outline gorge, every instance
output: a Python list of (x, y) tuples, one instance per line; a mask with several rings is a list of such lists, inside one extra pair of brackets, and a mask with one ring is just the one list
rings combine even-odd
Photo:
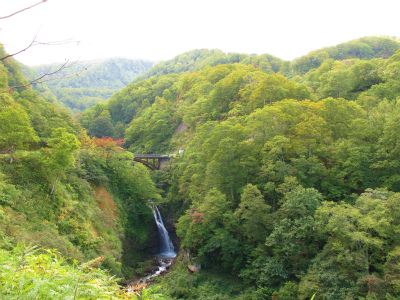
[[(399, 246), (400, 166), (400, 42), (382, 37), (366, 37), (315, 51), (293, 61), (285, 61), (271, 55), (251, 55), (203, 49), (187, 52), (134, 80), (104, 102), (98, 103), (75, 117), (40, 93), (28, 87), (16, 61), (11, 58), (0, 61), (0, 87), (10, 92), (0, 93), (0, 270), (2, 275), (0, 293), (3, 298), (78, 299), (89, 295), (93, 299), (126, 298), (256, 300), (260, 299), (337, 300), (399, 299), (400, 250)], [(129, 278), (143, 278), (154, 264), (166, 266), (173, 258), (173, 266), (166, 275), (146, 279), (155, 282), (140, 294), (124, 294), (119, 285)], [(175, 226), (178, 243), (172, 244), (165, 227)], [(160, 153), (159, 158), (170, 158), (163, 164), (141, 153)], [(183, 153), (170, 157), (166, 153), (177, 153), (179, 149), (186, 149)], [(163, 262), (155, 263), (155, 253)]]

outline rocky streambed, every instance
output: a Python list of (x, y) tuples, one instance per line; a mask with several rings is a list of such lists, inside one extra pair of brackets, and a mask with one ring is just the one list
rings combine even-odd
[(126, 290), (130, 292), (140, 292), (143, 288), (148, 286), (153, 282), (155, 277), (162, 275), (168, 272), (171, 265), (175, 257), (159, 254), (154, 257), (154, 264), (150, 267), (146, 269), (144, 273), (145, 273), (143, 277), (137, 278), (133, 278), (127, 281)]

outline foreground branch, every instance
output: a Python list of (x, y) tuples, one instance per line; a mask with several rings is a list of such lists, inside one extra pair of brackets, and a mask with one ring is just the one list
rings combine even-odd
[(48, 71), (46, 73), (39, 77), (33, 80), (28, 82), (27, 84), (14, 86), (8, 88), (2, 91), (0, 91), (0, 94), (5, 93), (11, 91), (16, 88), (21, 88), (30, 86), (34, 84), (44, 83), (44, 82), (62, 79), (66, 79), (71, 78), (75, 76), (78, 76), (87, 69), (83, 69), (80, 71), (69, 76), (54, 77), (50, 77), (56, 74), (70, 67), (76, 63), (76, 62), (73, 63), (68, 65), (69, 60), (68, 60), (56, 70), (55, 71), (51, 71), (52, 67), (50, 67)]
[(24, 11), (32, 8), (36, 6), (45, 2), (47, 2), (47, 0), (42, 0), (42, 1), (35, 4), (29, 7), (22, 9), (7, 16), (1, 17), (0, 16), (0, 20), (3, 19), (5, 19), (13, 16)]
[(8, 58), (12, 57), (21, 53), (24, 52), (30, 48), (34, 46), (40, 45), (55, 46), (63, 45), (65, 44), (77, 42), (79, 45), (79, 41), (68, 40), (51, 42), (41, 42), (36, 40), (36, 36), (35, 36), (31, 43), (25, 48), (17, 52), (12, 54), (8, 54), (0, 59), (0, 61), (6, 60)]

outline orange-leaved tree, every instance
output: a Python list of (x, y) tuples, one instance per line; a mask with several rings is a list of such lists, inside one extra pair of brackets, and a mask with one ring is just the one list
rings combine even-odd
[(114, 154), (117, 154), (122, 152), (125, 150), (121, 147), (124, 143), (124, 139), (117, 139), (115, 140), (110, 137), (108, 137), (102, 136), (104, 137), (100, 138), (93, 137), (92, 140), (95, 147), (107, 160), (111, 158)]

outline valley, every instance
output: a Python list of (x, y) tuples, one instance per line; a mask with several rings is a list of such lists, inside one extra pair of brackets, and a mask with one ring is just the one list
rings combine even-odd
[[(387, 37), (370, 36), (315, 50), (290, 62), (268, 54), (226, 53), (220, 50), (196, 49), (159, 63), (118, 59), (93, 62), (85, 73), (72, 80), (53, 80), (39, 86), (29, 86), (28, 81), (48, 67), (27, 68), (11, 57), (0, 61), (0, 279), (0, 295), (5, 299), (233, 299), (241, 300), (285, 299), (383, 299), (392, 300), (400, 298), (400, 221), (399, 125), (400, 107), (400, 42)], [(150, 286), (143, 280), (154, 264), (162, 264), (161, 275), (150, 278)], [(69, 69), (73, 73), (86, 66), (79, 63)], [(0, 57), (6, 57), (6, 51), (0, 46)]]

